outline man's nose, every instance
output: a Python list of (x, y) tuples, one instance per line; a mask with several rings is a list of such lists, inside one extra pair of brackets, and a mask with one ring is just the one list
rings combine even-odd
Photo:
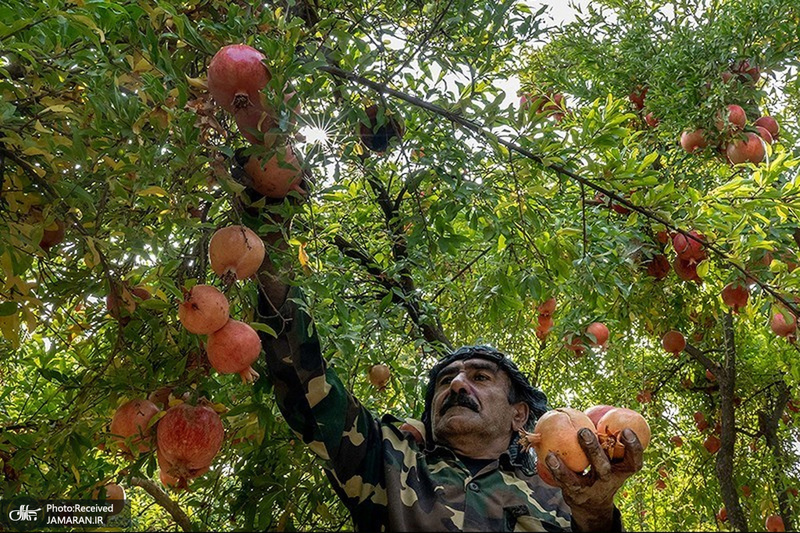
[(454, 376), (450, 384), (450, 388), (452, 392), (458, 393), (462, 391), (467, 392), (471, 392), (466, 374), (463, 370)]

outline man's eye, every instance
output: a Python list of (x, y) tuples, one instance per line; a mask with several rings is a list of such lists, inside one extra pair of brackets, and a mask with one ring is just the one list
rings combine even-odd
[(477, 381), (481, 381), (488, 380), (489, 378), (487, 375), (483, 374), (477, 374), (473, 379)]
[(444, 385), (449, 383), (452, 381), (452, 377), (445, 377), (441, 379), (440, 384), (440, 385)]

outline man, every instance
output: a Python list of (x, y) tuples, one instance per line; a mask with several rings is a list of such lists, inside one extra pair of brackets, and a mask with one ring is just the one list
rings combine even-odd
[(314, 452), (327, 462), (326, 473), (352, 516), (357, 531), (622, 531), (620, 516), (612, 498), (627, 478), (642, 467), (642, 448), (633, 431), (622, 432), (626, 453), (622, 462), (611, 464), (591, 431), (583, 430), (578, 437), (592, 464), (589, 475), (571, 473), (556, 455), (549, 453), (546, 462), (561, 489), (544, 484), (535, 470), (531, 455), (521, 452), (517, 441), (519, 429), (533, 427), (537, 418), (547, 410), (545, 395), (531, 385), (510, 359), (497, 350), (484, 346), (465, 347), (446, 356), (430, 370), (423, 421), (401, 420), (386, 414), (378, 420), (349, 393), (334, 372), (325, 364), (310, 316), (301, 309), (302, 295), (298, 288), (290, 289), (268, 274), (261, 274), (260, 319), (278, 332), (278, 336), (261, 335), (280, 410), (292, 428)]

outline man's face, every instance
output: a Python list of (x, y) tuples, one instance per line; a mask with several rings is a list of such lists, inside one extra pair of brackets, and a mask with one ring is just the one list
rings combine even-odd
[(527, 405), (523, 403), (509, 405), (508, 396), (511, 385), (508, 375), (493, 362), (478, 357), (454, 362), (443, 369), (437, 377), (431, 411), (434, 441), (445, 444), (460, 436), (467, 434), (492, 439), (499, 437), (510, 439), (512, 432), (522, 427), (527, 418)]

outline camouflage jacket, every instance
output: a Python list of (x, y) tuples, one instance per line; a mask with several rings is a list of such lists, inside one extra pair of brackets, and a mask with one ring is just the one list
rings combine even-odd
[[(507, 452), (472, 475), (463, 462), (447, 447), (426, 443), (424, 424), (415, 420), (400, 420), (390, 415), (377, 418), (350, 394), (332, 369), (326, 366), (311, 319), (297, 303), (303, 295), (295, 288), (290, 293), (278, 316), (261, 318), (279, 334), (277, 338), (261, 335), (279, 407), (293, 431), (318, 455), (326, 461), (328, 475), (335, 490), (351, 513), (356, 531), (568, 531), (572, 529), (570, 510), (563, 500), (560, 490), (545, 484), (535, 472), (518, 465)], [(621, 531), (619, 512), (615, 510), (616, 530)]]

